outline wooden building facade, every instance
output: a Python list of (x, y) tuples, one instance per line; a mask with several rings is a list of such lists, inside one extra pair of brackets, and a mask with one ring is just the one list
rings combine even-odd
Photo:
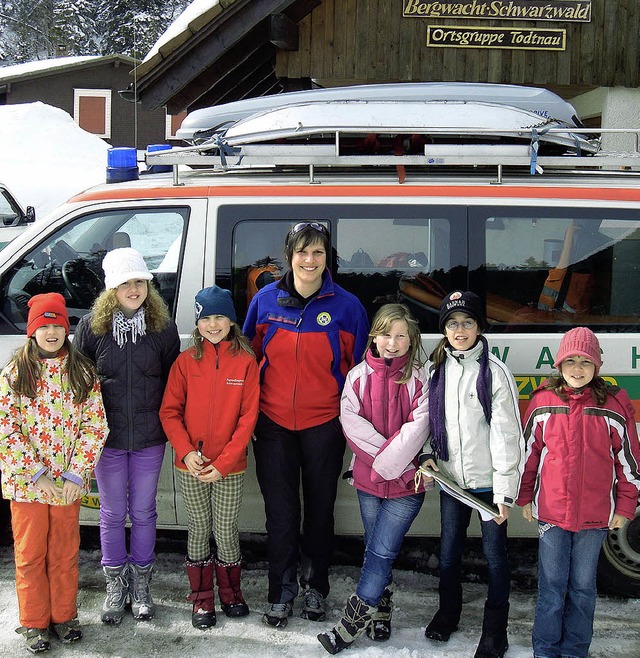
[(150, 110), (163, 106), (172, 114), (250, 97), (321, 86), (408, 81), (442, 81), (507, 83), (545, 87), (572, 101), (577, 98), (586, 98), (581, 116), (595, 117), (592, 125), (599, 126), (608, 102), (621, 100), (627, 109), (615, 118), (611, 127), (619, 127), (626, 122), (640, 125), (640, 2), (636, 0), (454, 0), (447, 2), (411, 0), (214, 0), (213, 5), (189, 22), (183, 31), (161, 40), (136, 70), (137, 82), (127, 90), (128, 97)]
[[(324, 81), (329, 86), (354, 83), (393, 81), (467, 81), (582, 88), (623, 86), (640, 87), (640, 3), (635, 0), (593, 0), (589, 2), (484, 2), (425, 2), (418, 0), (323, 0), (319, 6), (301, 20), (298, 26), (298, 50), (277, 49), (276, 76), (281, 79), (307, 78)], [(543, 18), (545, 7), (555, 4), (561, 9), (583, 11), (566, 16), (588, 16), (589, 20), (523, 20), (512, 18), (538, 6)], [(492, 27), (499, 36), (505, 29), (519, 37), (511, 47), (491, 42)], [(545, 34), (564, 37), (563, 49), (551, 49), (544, 42)], [(496, 14), (502, 11), (505, 17), (481, 17), (481, 9)], [(476, 15), (468, 18), (454, 12), (472, 11), (475, 7)], [(452, 17), (438, 17), (447, 5)], [(477, 45), (468, 42), (474, 36), (485, 39)], [(539, 39), (527, 39), (528, 34), (541, 34)]]

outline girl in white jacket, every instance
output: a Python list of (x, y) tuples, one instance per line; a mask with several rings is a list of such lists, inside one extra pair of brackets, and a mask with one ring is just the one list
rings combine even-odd
[[(505, 365), (489, 352), (487, 342), (482, 333), (486, 323), (481, 300), (472, 292), (455, 291), (445, 297), (440, 306), (439, 328), (445, 336), (432, 354), (429, 369), (429, 415), (430, 435), (421, 462), (455, 481), (462, 488), (487, 503), (496, 504), (499, 514), (492, 520), (481, 522), (484, 555), (488, 564), (488, 593), (485, 605), (482, 635), (474, 658), (502, 657), (508, 648), (507, 632), (510, 586), (510, 568), (507, 550), (506, 521), (519, 489), (523, 448), (517, 389), (512, 375)], [(441, 490), (440, 495), (441, 526), (439, 608), (424, 632), (428, 639), (445, 642), (458, 627), (462, 605), (461, 560), (472, 508)]]

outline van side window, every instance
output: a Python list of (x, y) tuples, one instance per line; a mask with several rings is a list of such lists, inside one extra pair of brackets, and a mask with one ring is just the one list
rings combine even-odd
[(236, 312), (240, 321), (245, 317), (249, 302), (258, 289), (282, 276), (287, 269), (283, 251), (285, 235), (295, 223), (303, 221), (319, 221), (329, 228), (333, 248), (327, 263), (335, 282), (358, 297), (371, 318), (380, 306), (390, 301), (401, 301), (409, 305), (418, 319), (422, 332), (437, 331), (438, 306), (442, 297), (453, 288), (466, 286), (467, 268), (466, 208), (452, 205), (428, 207), (408, 204), (372, 203), (307, 203), (296, 202), (291, 204), (225, 205), (219, 208), (216, 244), (216, 284), (233, 290)]
[[(232, 265), (233, 271), (233, 290), (236, 313), (243, 318), (251, 300), (259, 289), (281, 277), (288, 268), (284, 254), (284, 239), (291, 226), (290, 221), (244, 221), (237, 224), (233, 233)], [(217, 278), (218, 285), (225, 285)]]
[(180, 251), (189, 211), (186, 207), (164, 208), (124, 208), (82, 215), (46, 237), (7, 273), (2, 282), (1, 308), (4, 322), (0, 330), (5, 332), (26, 331), (27, 303), (32, 295), (48, 292), (59, 292), (65, 296), (72, 328), (89, 309), (97, 296), (104, 289), (104, 276), (101, 265), (104, 254), (113, 249), (130, 246), (140, 251), (154, 276), (154, 282), (172, 312), (175, 302)]
[(382, 216), (338, 219), (336, 280), (345, 288), (359, 297), (371, 318), (384, 303), (400, 301), (410, 306), (421, 326), (422, 331), (430, 331), (437, 326), (438, 307), (441, 300), (448, 292), (452, 262), (451, 256), (450, 221), (442, 217), (442, 211), (433, 217), (426, 209), (422, 209), (422, 217), (406, 217)]
[(539, 325), (549, 325), (552, 330), (565, 331), (567, 327), (582, 324), (604, 331), (622, 327), (637, 326), (640, 309), (640, 216), (623, 211), (594, 211), (586, 209), (524, 209), (490, 214), (483, 218), (480, 243), (485, 245), (485, 261), (472, 275), (486, 292), (487, 312), (494, 331), (521, 324), (524, 330), (539, 330)]

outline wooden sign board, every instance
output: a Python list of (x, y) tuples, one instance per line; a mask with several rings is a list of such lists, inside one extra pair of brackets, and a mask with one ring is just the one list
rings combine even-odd
[(460, 27), (456, 26), (428, 25), (426, 45), (432, 47), (467, 48), (476, 48), (562, 51), (566, 50), (566, 29), (547, 29), (527, 28), (523, 29), (511, 28), (488, 28), (472, 26)]
[(411, 18), (471, 19), (502, 20), (553, 21), (562, 22), (591, 22), (591, 0), (459, 0), (451, 2), (429, 2), (422, 0), (403, 0), (403, 16)]

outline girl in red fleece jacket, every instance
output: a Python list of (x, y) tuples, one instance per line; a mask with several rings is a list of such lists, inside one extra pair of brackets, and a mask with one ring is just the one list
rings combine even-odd
[[(238, 517), (241, 505), (247, 458), (247, 447), (257, 419), (259, 398), (259, 370), (253, 351), (238, 326), (230, 292), (215, 286), (199, 291), (195, 300), (196, 329), (193, 334), (194, 345), (180, 354), (171, 369), (160, 413), (163, 428), (176, 453), (175, 463), (188, 516), (187, 571), (192, 592), (189, 598), (193, 602), (192, 625), (203, 630), (216, 624), (214, 601), (214, 568), (218, 583), (218, 591), (222, 609), (228, 617), (246, 616), (249, 612), (240, 588), (241, 558), (238, 531)], [(213, 532), (218, 555), (213, 557), (210, 546), (210, 537)]]

